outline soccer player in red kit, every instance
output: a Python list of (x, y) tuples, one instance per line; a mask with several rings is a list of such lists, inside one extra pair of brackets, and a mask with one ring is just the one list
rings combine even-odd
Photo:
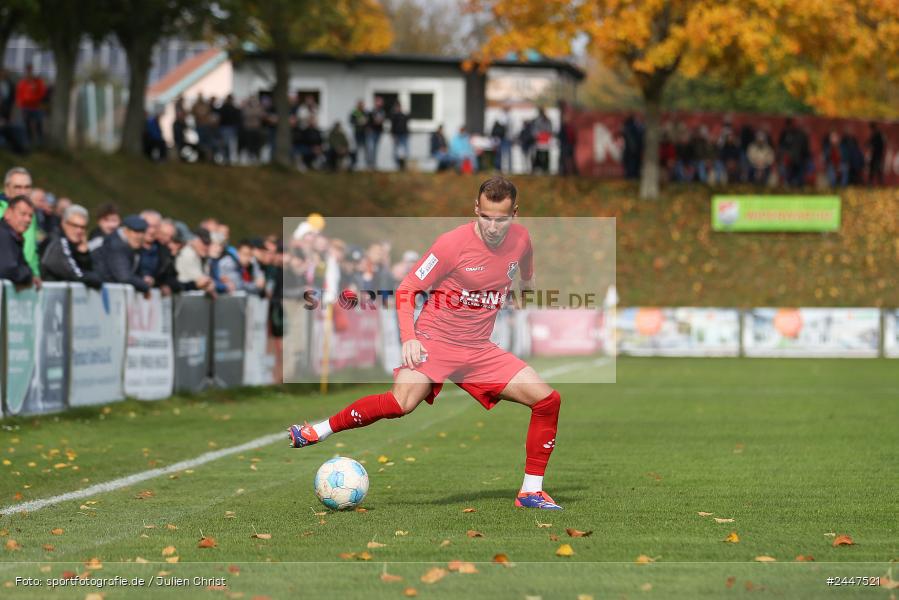
[[(520, 359), (490, 341), (498, 310), (502, 307), (517, 274), (521, 291), (534, 288), (533, 250), (527, 229), (513, 221), (518, 211), (516, 186), (503, 177), (494, 177), (481, 184), (475, 206), (477, 219), (441, 235), (396, 289), (396, 302), (402, 346), (403, 365), (394, 370), (394, 385), (390, 391), (360, 398), (327, 420), (311, 425), (294, 425), (289, 428), (291, 447), (299, 448), (314, 444), (337, 432), (367, 426), (383, 418), (398, 418), (413, 411), (423, 400), (432, 404), (447, 378), (456, 383), (489, 410), (502, 399), (528, 406), (532, 412), (527, 437), (524, 481), (515, 502), (516, 506), (556, 510), (562, 510), (543, 489), (543, 476), (555, 442), (561, 398), (536, 372)], [(417, 320), (413, 319), (415, 294), (431, 291)]]

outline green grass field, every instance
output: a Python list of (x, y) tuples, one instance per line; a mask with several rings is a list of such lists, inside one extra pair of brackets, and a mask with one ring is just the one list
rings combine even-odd
[[(560, 513), (520, 510), (511, 506), (522, 472), (528, 412), (518, 405), (501, 405), (489, 413), (467, 397), (451, 394), (403, 419), (335, 436), (318, 446), (300, 451), (287, 449), (286, 439), (111, 492), (0, 517), (0, 597), (79, 598), (98, 592), (105, 598), (181, 597), (238, 598), (400, 598), (412, 586), (420, 598), (677, 598), (755, 596), (778, 598), (891, 597), (887, 587), (827, 586), (826, 577), (899, 575), (899, 547), (897, 435), (899, 367), (888, 360), (621, 359), (615, 385), (562, 385), (563, 402), (558, 441), (547, 476), (547, 489), (566, 509)], [(298, 420), (324, 417), (372, 387), (344, 388), (325, 397), (288, 388), (216, 392), (154, 403), (129, 402), (52, 417), (4, 421), (0, 437), (0, 507), (48, 497), (248, 442)], [(314, 497), (310, 483), (319, 464), (337, 453), (364, 461), (372, 481), (364, 512), (315, 514), (325, 510)], [(16, 586), (15, 577), (58, 578), (66, 571), (98, 577), (143, 577), (153, 587), (59, 588)], [(197, 585), (159, 587), (152, 578), (162, 572), (174, 577), (226, 578), (228, 587)], [(434, 584), (421, 581), (424, 573), (455, 560), (473, 562), (476, 573), (450, 572)], [(855, 545), (833, 547), (834, 535), (850, 534)], [(341, 559), (341, 553), (370, 553), (371, 560)], [(568, 537), (566, 527), (593, 532), (589, 537)], [(511, 567), (490, 562), (499, 552), (508, 555)], [(573, 557), (555, 556), (561, 544), (571, 544)], [(198, 548), (202, 536), (215, 538), (215, 548)], [(380, 580), (384, 571), (404, 578), (399, 583)], [(640, 554), (653, 558), (653, 564), (636, 564)], [(797, 555), (814, 556), (814, 562), (795, 562)], [(757, 556), (772, 556), (777, 562), (755, 562)], [(739, 543), (722, 541), (734, 531)]]

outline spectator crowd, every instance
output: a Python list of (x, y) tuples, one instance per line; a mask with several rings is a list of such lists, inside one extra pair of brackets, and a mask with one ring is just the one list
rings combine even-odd
[(391, 262), (391, 244), (382, 241), (364, 248), (324, 236), (324, 218), (313, 213), (284, 241), (275, 234), (232, 242), (228, 225), (212, 217), (204, 219), (193, 229), (150, 208), (124, 217), (112, 203), (97, 208), (91, 228), (91, 216), (87, 208), (33, 186), (31, 174), (20, 166), (6, 172), (0, 197), (0, 279), (8, 280), (18, 288), (40, 287), (44, 281), (79, 282), (96, 289), (107, 283), (127, 284), (146, 296), (155, 287), (164, 295), (197, 290), (212, 297), (239, 292), (270, 298), (269, 328), (276, 339), (283, 335), (283, 298), (303, 299), (307, 291), (315, 289), (326, 303), (336, 302), (340, 290), (390, 289), (410, 271), (419, 258), (414, 251), (403, 252), (399, 261)]
[[(724, 120), (717, 136), (712, 136), (707, 124), (691, 128), (684, 121), (663, 123), (660, 141), (660, 166), (667, 181), (704, 183), (711, 185), (724, 185), (730, 183), (748, 183), (763, 186), (781, 185), (799, 188), (814, 182), (820, 176), (820, 183), (832, 187), (851, 185), (883, 185), (886, 153), (886, 139), (876, 122), (870, 122), (868, 136), (864, 143), (850, 131), (831, 130), (820, 140), (818, 161), (812, 150), (810, 135), (794, 119), (788, 118), (775, 140), (768, 128), (745, 123), (737, 129), (729, 119)], [(623, 142), (622, 160), (626, 179), (639, 179), (641, 170), (645, 135), (643, 125), (636, 116), (631, 115), (624, 122), (620, 135)]]
[[(388, 104), (382, 96), (375, 96), (371, 107), (359, 100), (344, 122), (336, 121), (328, 128), (322, 129), (319, 107), (314, 96), (296, 93), (292, 98), (289, 111), (292, 159), (298, 168), (306, 170), (377, 170), (379, 151), (385, 139), (389, 137), (395, 169), (406, 170), (410, 156), (411, 116), (397, 99)], [(256, 164), (271, 161), (278, 117), (271, 95), (265, 94), (252, 95), (238, 103), (231, 94), (221, 99), (200, 94), (189, 103), (182, 98), (176, 100), (170, 134), (177, 157), (189, 163), (200, 160), (223, 164)], [(508, 105), (493, 122), (487, 135), (461, 127), (448, 138), (442, 124), (429, 134), (429, 155), (437, 171), (452, 169), (468, 173), (480, 170), (512, 171), (512, 146), (520, 145), (527, 171), (546, 173), (550, 172), (550, 149), (556, 139), (560, 149), (559, 169), (562, 174), (575, 174), (574, 152), (576, 133), (571, 121), (572, 110), (561, 101), (562, 123), (557, 132), (543, 108), (539, 108), (535, 117), (524, 121), (519, 131), (513, 135), (513, 119)], [(161, 112), (147, 115), (144, 134), (144, 150), (148, 158), (155, 161), (167, 160), (169, 150), (160, 120)]]

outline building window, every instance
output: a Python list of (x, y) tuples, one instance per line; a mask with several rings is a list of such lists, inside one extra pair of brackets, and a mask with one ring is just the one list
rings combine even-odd
[(381, 97), (383, 101), (383, 109), (388, 113), (392, 111), (394, 105), (400, 100), (398, 92), (374, 91), (374, 98)]
[(414, 92), (410, 94), (410, 104), (409, 111), (411, 119), (424, 120), (433, 120), (434, 117), (433, 112), (434, 97), (433, 93), (416, 93)]
[(298, 104), (303, 104), (307, 102), (307, 100), (312, 99), (316, 107), (320, 106), (320, 90), (306, 90), (300, 89), (296, 91), (296, 97), (298, 101)]

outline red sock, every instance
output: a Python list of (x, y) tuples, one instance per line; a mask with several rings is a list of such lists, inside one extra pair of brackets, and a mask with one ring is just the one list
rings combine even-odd
[(336, 433), (343, 430), (367, 426), (383, 418), (397, 418), (403, 416), (404, 412), (391, 391), (383, 393), (362, 397), (344, 408), (329, 419), (330, 428)]
[(553, 389), (551, 394), (531, 407), (533, 408), (527, 435), (525, 474), (543, 476), (551, 454), (555, 445), (555, 441), (561, 398), (559, 393)]

